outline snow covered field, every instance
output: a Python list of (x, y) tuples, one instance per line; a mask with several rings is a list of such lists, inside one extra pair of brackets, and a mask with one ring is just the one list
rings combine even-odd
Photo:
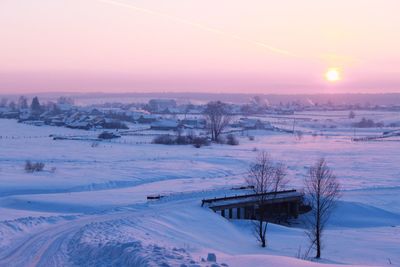
[[(147, 136), (124, 136), (121, 140), (101, 143), (94, 147), (90, 141), (53, 140), (49, 135), (73, 135), (96, 136), (95, 132), (43, 126), (39, 127), (20, 124), (12, 120), (0, 120), (0, 266), (212, 266), (207, 260), (207, 253), (216, 253), (218, 266), (308, 266), (356, 265), (387, 266), (400, 266), (400, 160), (400, 141), (364, 142), (351, 142), (355, 131), (349, 126), (351, 122), (344, 112), (320, 115), (299, 114), (295, 124), (306, 133), (301, 138), (287, 133), (260, 131), (250, 131), (239, 138), (240, 146), (214, 145), (197, 149), (191, 146), (167, 146), (150, 144)], [(290, 187), (301, 189), (307, 168), (323, 155), (337, 175), (343, 187), (343, 196), (326, 233), (326, 244), (321, 262), (302, 261), (296, 258), (299, 249), (305, 249), (307, 243), (302, 226), (286, 227), (271, 224), (268, 229), (268, 249), (259, 248), (247, 222), (227, 220), (200, 206), (202, 198), (232, 194), (230, 187), (243, 184), (248, 165), (262, 149), (268, 152), (276, 159), (285, 162), (289, 169)], [(45, 162), (45, 172), (27, 173), (23, 169), (26, 160)], [(400, 115), (393, 113), (363, 114), (384, 121), (400, 121)], [(382, 133), (384, 129), (375, 128), (356, 131), (358, 136)], [(291, 127), (293, 120), (280, 118), (273, 122), (277, 125)], [(154, 194), (169, 195), (161, 200), (148, 202), (145, 196)], [(252, 142), (246, 134), (256, 136)], [(312, 117), (312, 121), (299, 118)]]

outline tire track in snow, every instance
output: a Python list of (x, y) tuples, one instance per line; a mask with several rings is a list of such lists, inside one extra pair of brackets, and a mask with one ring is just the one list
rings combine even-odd
[(68, 266), (68, 258), (67, 245), (72, 236), (83, 227), (88, 224), (116, 219), (123, 219), (132, 216), (132, 213), (127, 211), (113, 214), (94, 215), (87, 217), (55, 225), (33, 234), (28, 237), (17, 241), (14, 246), (6, 249), (3, 251), (4, 256), (0, 256), (0, 266), (7, 266), (14, 267), (25, 266), (29, 267), (38, 266)]

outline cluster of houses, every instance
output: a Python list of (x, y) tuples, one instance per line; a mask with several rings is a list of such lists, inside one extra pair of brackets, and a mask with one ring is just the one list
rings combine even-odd
[[(87, 130), (94, 129), (128, 129), (127, 123), (146, 124), (153, 130), (170, 130), (177, 131), (181, 129), (206, 129), (206, 121), (202, 115), (205, 105), (194, 105), (178, 106), (174, 100), (164, 99), (152, 99), (146, 105), (140, 106), (131, 106), (127, 107), (102, 105), (85, 107), (79, 107), (65, 101), (60, 101), (52, 105), (49, 105), (38, 110), (34, 110), (30, 107), (26, 106), (21, 108), (0, 107), (0, 118), (16, 119), (24, 123), (38, 126), (47, 125), (64, 127)], [(258, 119), (248, 118), (241, 118), (231, 123), (231, 127), (235, 128), (250, 129), (272, 129), (273, 127), (269, 122)], [(235, 105), (230, 105), (230, 112), (234, 114), (240, 114), (240, 109)]]
[(200, 116), (182, 119), (165, 118), (166, 116), (162, 114), (156, 114), (161, 110), (166, 111), (167, 108), (176, 107), (175, 101), (152, 100), (148, 103), (157, 111), (154, 113), (135, 107), (127, 109), (116, 107), (80, 107), (63, 103), (58, 103), (50, 108), (44, 108), (39, 112), (34, 112), (30, 107), (22, 108), (18, 108), (0, 107), (0, 118), (15, 119), (23, 123), (39, 126), (46, 125), (67, 127), (69, 128), (89, 130), (90, 129), (128, 129), (127, 123), (149, 124), (149, 128), (156, 130), (177, 130), (181, 128), (197, 128), (202, 129), (206, 127), (206, 121)]

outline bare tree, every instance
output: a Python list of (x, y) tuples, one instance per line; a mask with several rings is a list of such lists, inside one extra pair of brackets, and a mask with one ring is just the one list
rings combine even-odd
[(307, 217), (308, 225), (307, 235), (311, 241), (310, 249), (314, 248), (316, 251), (316, 258), (321, 258), (322, 238), (323, 233), (337, 200), (340, 198), (340, 185), (332, 171), (328, 166), (324, 158), (318, 160), (316, 164), (309, 169), (309, 173), (305, 180), (305, 191), (309, 198), (310, 204), (312, 209), (309, 216)]
[(278, 162), (275, 167), (275, 172), (274, 183), (274, 192), (279, 192), (277, 191), (282, 190), (285, 188), (289, 181), (287, 178), (287, 169), (286, 165), (280, 162)]
[(276, 192), (283, 187), (286, 182), (287, 184), (285, 165), (278, 163), (277, 165), (265, 151), (260, 152), (255, 162), (251, 164), (246, 181), (248, 185), (253, 187), (254, 193), (258, 195), (257, 198), (258, 213), (254, 221), (254, 231), (258, 241), (260, 242), (262, 247), (266, 247), (266, 232), (268, 223), (267, 204), (267, 197), (266, 193)]
[(0, 107), (7, 107), (8, 99), (6, 98), (1, 98), (0, 103)]
[(12, 100), (9, 104), (9, 108), (13, 111), (15, 111), (17, 107), (16, 103), (13, 101)]
[(21, 109), (26, 109), (30, 106), (28, 106), (28, 101), (26, 97), (24, 96), (20, 96), (18, 100), (18, 108)]
[(209, 102), (204, 112), (205, 117), (207, 121), (207, 124), (210, 130), (211, 134), (211, 140), (215, 142), (219, 140), (219, 136), (223, 131), (229, 124), (232, 118), (232, 116), (229, 112), (226, 104), (219, 101), (215, 101), (213, 102)]
[(31, 112), (36, 115), (40, 114), (42, 111), (42, 107), (39, 101), (39, 98), (38, 97), (34, 97), (32, 100), (31, 107)]
[(74, 99), (69, 97), (62, 96), (57, 99), (57, 104), (65, 104), (74, 105)]

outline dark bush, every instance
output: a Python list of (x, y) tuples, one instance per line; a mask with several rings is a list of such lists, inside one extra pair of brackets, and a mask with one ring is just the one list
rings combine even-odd
[(162, 135), (155, 137), (152, 142), (152, 143), (157, 144), (171, 145), (176, 144), (176, 141), (174, 137), (170, 135)]
[(101, 139), (112, 139), (119, 138), (122, 136), (113, 133), (111, 132), (107, 132), (106, 131), (102, 132), (101, 134), (99, 134), (98, 138)]
[(104, 122), (101, 126), (105, 129), (129, 129), (129, 128), (125, 123), (118, 121), (113, 121), (109, 122)]
[(175, 140), (176, 144), (180, 145), (184, 145), (192, 143), (191, 142), (191, 137), (187, 136), (185, 136), (179, 135)]
[(379, 127), (383, 127), (384, 125), (384, 124), (380, 122), (376, 123), (371, 119), (362, 118), (361, 121), (358, 122), (353, 124), (353, 127), (362, 128), (368, 128)]
[(42, 162), (32, 163), (32, 162), (28, 160), (25, 164), (25, 171), (29, 173), (38, 172), (43, 171), (45, 164)]
[(165, 135), (161, 135), (156, 137), (155, 137), (152, 142), (154, 144), (175, 145), (184, 145), (193, 144), (196, 148), (200, 148), (200, 147), (205, 145), (209, 145), (209, 141), (208, 138), (204, 137), (200, 137), (192, 135), (185, 136), (179, 135), (180, 136)]
[(208, 138), (204, 137), (193, 137), (192, 142), (193, 146), (197, 148), (199, 148), (203, 146), (209, 145), (209, 141)]
[(238, 140), (233, 134), (228, 134), (226, 137), (226, 144), (231, 145), (239, 145), (239, 141)]

